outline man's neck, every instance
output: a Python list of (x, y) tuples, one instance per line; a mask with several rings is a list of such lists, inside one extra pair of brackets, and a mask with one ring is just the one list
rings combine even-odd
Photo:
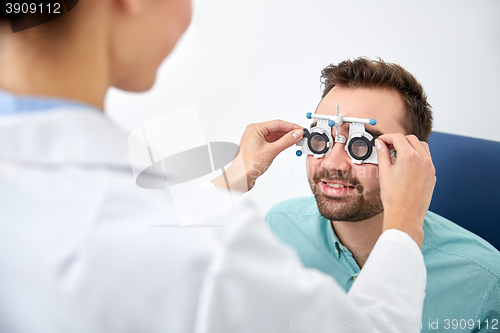
[(382, 233), (383, 221), (383, 213), (382, 213), (372, 218), (364, 221), (356, 222), (348, 222), (332, 221), (332, 226), (338, 238), (343, 245), (349, 249), (358, 265), (361, 269), (363, 267), (376, 242)]

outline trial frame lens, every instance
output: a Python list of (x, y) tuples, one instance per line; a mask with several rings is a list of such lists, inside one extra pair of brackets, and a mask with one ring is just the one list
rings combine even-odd
[(324, 133), (312, 132), (308, 139), (308, 146), (311, 152), (315, 154), (324, 154), (329, 150), (328, 143), (330, 141), (327, 135)]
[(348, 147), (349, 152), (352, 157), (358, 160), (365, 160), (369, 158), (371, 156), (373, 148), (373, 142), (366, 138), (367, 137), (361, 136), (363, 137), (357, 137), (350, 140)]

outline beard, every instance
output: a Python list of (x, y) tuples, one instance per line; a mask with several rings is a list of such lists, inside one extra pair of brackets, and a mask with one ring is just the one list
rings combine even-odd
[[(381, 200), (379, 183), (374, 189), (367, 191), (356, 178), (346, 173), (339, 171), (329, 174), (325, 168), (320, 173), (315, 175), (312, 180), (309, 178), (310, 187), (315, 197), (320, 214), (327, 219), (331, 221), (354, 222), (362, 221), (373, 217), (383, 212), (383, 205)], [(334, 197), (324, 194), (319, 186), (321, 179), (333, 181), (340, 181), (349, 184), (355, 188), (352, 195), (340, 197)]]

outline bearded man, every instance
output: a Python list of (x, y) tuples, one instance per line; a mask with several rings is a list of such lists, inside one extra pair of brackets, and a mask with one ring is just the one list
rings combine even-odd
[[(355, 164), (345, 149), (345, 143), (335, 142), (328, 153), (322, 156), (307, 155), (307, 175), (314, 197), (291, 199), (272, 207), (266, 216), (267, 223), (280, 239), (294, 248), (305, 266), (317, 269), (333, 276), (346, 291), (350, 289), (364, 265), (382, 231), (384, 208), (385, 196), (400, 196), (409, 191), (404, 184), (396, 184), (391, 192), (380, 188), (378, 164), (367, 163)], [(424, 219), (424, 238), (422, 248), (428, 276), (422, 323), (422, 332), (450, 331), (457, 332), (490, 332), (493, 324), (500, 328), (500, 253), (491, 245), (479, 237), (429, 210)], [(432, 112), (422, 85), (406, 70), (397, 64), (360, 58), (325, 67), (322, 72), (323, 95), (316, 111), (318, 115), (336, 115), (337, 104), (345, 117), (376, 119), (376, 125), (365, 124), (365, 130), (375, 138), (387, 134), (399, 133), (401, 142), (406, 139), (410, 144), (427, 140), (432, 130)], [(339, 134), (349, 138), (349, 123), (344, 123), (339, 128)], [(401, 213), (412, 208), (413, 202), (409, 201), (400, 208)]]

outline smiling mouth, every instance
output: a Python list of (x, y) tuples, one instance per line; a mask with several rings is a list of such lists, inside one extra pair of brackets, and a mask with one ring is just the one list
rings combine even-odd
[(351, 185), (346, 183), (336, 182), (331, 182), (321, 181), (319, 184), (324, 195), (335, 197), (340, 197), (344, 196), (351, 195), (355, 192), (355, 187)]
[(333, 188), (342, 188), (351, 187), (353, 186), (339, 184), (337, 183), (332, 183), (322, 182), (326, 185)]

